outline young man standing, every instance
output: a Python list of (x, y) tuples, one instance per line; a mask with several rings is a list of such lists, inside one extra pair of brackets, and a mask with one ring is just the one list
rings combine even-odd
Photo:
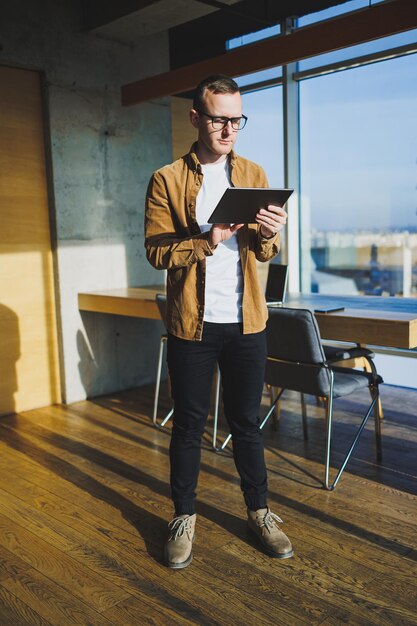
[(248, 512), (248, 525), (271, 556), (288, 559), (293, 553), (291, 542), (278, 526), (282, 520), (267, 507), (267, 479), (259, 414), (267, 353), (265, 327), (268, 309), (257, 276), (256, 261), (267, 262), (279, 252), (279, 232), (286, 223), (287, 213), (281, 208), (270, 205), (257, 214), (257, 224), (208, 224), (207, 220), (227, 187), (268, 187), (267, 179), (261, 167), (235, 154), (232, 148), (247, 119), (242, 113), (242, 101), (237, 84), (227, 76), (215, 75), (204, 79), (196, 89), (190, 121), (198, 131), (198, 138), (188, 154), (153, 174), (147, 191), (145, 225), (145, 244), (148, 260), (155, 268), (167, 270), (167, 297), (166, 320), (168, 335), (167, 359), (174, 403), (173, 429), (170, 448), (171, 490), (175, 510), (165, 547), (165, 563), (172, 568), (184, 568), (191, 562), (196, 519), (195, 508), (196, 487), (199, 472), (201, 440), (210, 406), (213, 374), (217, 362), (221, 370), (225, 414), (232, 434), (234, 459)]

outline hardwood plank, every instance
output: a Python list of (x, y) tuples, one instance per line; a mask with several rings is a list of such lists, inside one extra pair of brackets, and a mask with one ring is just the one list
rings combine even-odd
[[(25, 479), (17, 478), (11, 488), (20, 498), (16, 498), (9, 493), (7, 498), (12, 500), (12, 505), (5, 508), (10, 518), (14, 514), (17, 519), (22, 519), (26, 521), (26, 528), (37, 531), (37, 536), (45, 536), (51, 544), (61, 546), (69, 552), (73, 547), (78, 548), (80, 544), (92, 547), (96, 545), (113, 550), (121, 549), (131, 551), (126, 555), (132, 559), (138, 555), (143, 556), (147, 549), (156, 552), (155, 547), (160, 548), (162, 543), (158, 539), (159, 535), (163, 538), (165, 534), (166, 526), (163, 520), (154, 517), (149, 521), (152, 531), (144, 540), (140, 534), (141, 524), (132, 520), (128, 532), (115, 523), (110, 523), (102, 519), (97, 511), (91, 512), (79, 506), (74, 509), (74, 505), (36, 486), (32, 486)], [(3, 482), (9, 479), (1, 477), (0, 487), (6, 492)], [(34, 516), (32, 523), (27, 519), (30, 513)]]
[(0, 544), (17, 554), (21, 559), (45, 575), (53, 579), (66, 588), (77, 597), (99, 611), (102, 611), (128, 596), (125, 592), (104, 580), (102, 576), (96, 575), (86, 567), (81, 567), (78, 562), (66, 554), (22, 527), (15, 521), (0, 514)]
[(5, 579), (11, 576), (19, 576), (23, 574), (31, 567), (21, 559), (17, 557), (14, 553), (6, 549), (2, 546), (0, 546), (0, 582)]
[[(229, 590), (232, 596), (237, 596), (237, 589), (244, 598), (249, 587), (252, 601), (262, 615), (267, 616), (267, 622), (286, 626), (290, 624), (319, 624), (332, 609), (332, 605), (327, 598), (323, 598), (307, 590), (301, 595), (298, 589), (289, 581), (287, 566), (292, 559), (284, 560), (272, 559), (256, 549), (249, 553), (241, 552), (242, 542), (232, 541), (218, 551), (205, 550), (204, 545), (196, 553), (194, 570), (188, 574), (195, 577), (196, 582), (206, 585), (217, 578), (219, 585), (223, 587), (225, 595), (230, 587), (232, 580), (234, 589)], [(271, 563), (271, 567), (267, 570), (262, 566), (264, 559)], [(257, 615), (254, 622), (256, 624)]]
[[(305, 593), (312, 593), (316, 598), (325, 597), (327, 602), (337, 606), (342, 609), (348, 605), (353, 614), (363, 619), (365, 623), (373, 623), (390, 626), (394, 624), (406, 624), (412, 626), (415, 615), (413, 610), (409, 610), (403, 606), (399, 607), (393, 600), (397, 595), (390, 596), (370, 592), (370, 586), (375, 592), (375, 585), (370, 584), (366, 586), (362, 578), (347, 580), (340, 580), (340, 574), (338, 580), (324, 572), (320, 560), (314, 567), (310, 566), (307, 570), (297, 558), (289, 559), (286, 564), (285, 580), (293, 582), (298, 590), (298, 596), (301, 602)], [(250, 554), (254, 551), (248, 546), (241, 546), (237, 549), (232, 543), (226, 548), (235, 558), (245, 560), (246, 553)], [(265, 556), (262, 563), (262, 571), (271, 572), (275, 566), (273, 560)]]
[[(120, 507), (121, 501), (116, 492), (110, 492), (103, 488), (97, 487), (85, 479), (81, 480), (75, 484), (67, 483), (64, 489), (51, 483), (50, 477), (47, 472), (47, 482), (45, 482), (45, 473), (33, 464), (28, 464), (14, 468), (15, 475), (22, 479), (26, 479), (29, 475), (33, 485), (31, 492), (35, 492), (41, 486), (47, 484), (49, 489), (48, 493), (62, 501), (64, 508), (68, 506), (76, 517), (78, 510), (83, 519), (83, 510), (100, 518), (103, 532), (110, 532), (106, 525), (107, 523), (123, 532), (135, 535), (135, 527), (133, 523), (140, 514), (140, 510), (134, 508), (132, 504), (127, 501), (125, 507)], [(154, 537), (157, 533), (157, 518), (153, 517), (149, 524)], [(165, 506), (171, 510), (171, 505), (164, 498)], [(132, 515), (129, 515), (129, 510), (132, 510)], [(126, 509), (129, 504), (130, 509)], [(170, 518), (167, 514), (166, 519)]]
[[(181, 616), (167, 606), (162, 607), (150, 598), (142, 597), (141, 599), (136, 597), (119, 603), (104, 613), (105, 616), (109, 618), (114, 626), (123, 626), (137, 624), (150, 624), (156, 626), (194, 626), (196, 622), (189, 620), (186, 616)], [(209, 622), (203, 621), (198, 624), (208, 624)]]
[[(364, 529), (364, 537), (380, 537), (381, 545), (386, 540), (393, 544), (397, 544), (400, 552), (407, 552), (411, 550), (415, 543), (415, 524), (410, 523), (403, 520), (401, 526), (401, 533), (398, 532), (398, 520), (394, 518), (390, 518), (379, 512), (377, 508), (373, 510), (361, 510), (361, 503), (353, 501), (346, 507), (346, 501), (341, 493), (337, 498), (330, 499), (321, 493), (314, 497), (314, 506), (319, 508), (321, 515), (326, 515), (331, 516), (333, 522), (337, 524), (340, 522), (342, 527), (344, 522), (353, 527), (362, 528), (364, 519), (366, 519), (366, 529)], [(304, 505), (309, 506), (309, 501), (306, 501)]]
[(319, 626), (364, 626), (366, 623), (366, 626), (380, 626), (380, 622), (378, 618), (376, 622), (369, 613), (366, 622), (364, 622), (363, 618), (353, 614), (349, 611), (345, 610), (337, 610), (329, 617), (324, 620)]
[(0, 617), (4, 626), (52, 626), (51, 623), (45, 620), (17, 597), (2, 586), (0, 584)]
[(384, 575), (383, 576), (379, 576), (372, 581), (365, 584), (364, 589), (368, 591), (370, 595), (378, 597), (383, 597), (391, 599), (395, 597), (401, 597), (401, 606), (397, 610), (409, 618), (410, 613), (417, 620), (417, 585), (407, 582)]
[(112, 622), (107, 620), (105, 616), (93, 610), (86, 604), (77, 599), (69, 592), (36, 570), (31, 569), (21, 576), (13, 576), (2, 582), (0, 586), (0, 590), (4, 588), (28, 606), (50, 624), (58, 626), (111, 626)]
[[(387, 520), (391, 520), (392, 524), (403, 522), (410, 530), (411, 536), (413, 536), (415, 524), (415, 517), (417, 509), (417, 497), (402, 493), (397, 490), (391, 490), (389, 501), (385, 490), (379, 489), (377, 484), (369, 483), (362, 490), (356, 483), (354, 489), (350, 484), (344, 485), (343, 493), (335, 491), (332, 495), (332, 502), (336, 502), (342, 507), (346, 505), (346, 498), (352, 498), (354, 508), (359, 514), (373, 516), (376, 510), (379, 516)], [(309, 502), (308, 498), (305, 502)]]

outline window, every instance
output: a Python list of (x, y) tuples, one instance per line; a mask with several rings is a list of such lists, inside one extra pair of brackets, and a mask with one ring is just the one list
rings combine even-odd
[(240, 132), (236, 148), (238, 153), (245, 157), (258, 163), (263, 167), (267, 174), (270, 186), (275, 187), (283, 187), (283, 140), (282, 117), (282, 87), (278, 86), (264, 90), (243, 94), (243, 111), (248, 117), (248, 122), (244, 130)]
[(270, 37), (279, 35), (281, 31), (280, 25), (275, 25), (254, 32), (231, 39), (226, 42), (226, 49), (229, 50), (239, 47), (244, 46), (257, 41), (265, 39)]
[(415, 113), (417, 97), (417, 55), (402, 57), (300, 82), (302, 227), (304, 246), (302, 252), (303, 290), (324, 293), (352, 293), (376, 295), (417, 295), (417, 117)]

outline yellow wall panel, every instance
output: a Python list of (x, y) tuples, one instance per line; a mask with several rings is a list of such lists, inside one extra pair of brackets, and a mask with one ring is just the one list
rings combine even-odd
[(48, 209), (40, 76), (36, 72), (0, 66), (0, 224), (0, 346), (0, 414), (31, 409), (60, 401), (60, 392), (53, 270)]

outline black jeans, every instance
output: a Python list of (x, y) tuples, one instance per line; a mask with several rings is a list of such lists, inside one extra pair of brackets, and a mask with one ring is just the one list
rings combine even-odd
[(267, 482), (262, 433), (259, 428), (259, 410), (262, 394), (267, 353), (265, 332), (244, 335), (240, 323), (219, 324), (204, 322), (202, 341), (189, 341), (168, 335), (167, 359), (174, 403), (173, 427), (170, 448), (171, 476), (171, 491), (176, 515), (195, 513), (195, 491), (199, 474), (201, 441), (211, 401), (213, 376), (216, 363), (219, 363), (222, 380), (224, 410), (233, 438), (233, 451), (235, 464), (241, 479), (241, 486), (247, 507), (252, 510), (266, 507)]

